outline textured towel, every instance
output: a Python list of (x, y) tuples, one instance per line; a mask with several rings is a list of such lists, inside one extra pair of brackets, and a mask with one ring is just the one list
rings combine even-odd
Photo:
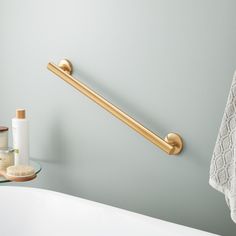
[(232, 220), (236, 223), (236, 72), (235, 72), (229, 95), (222, 121), (216, 143), (211, 163), (210, 172), (210, 178), (209, 182), (212, 187), (224, 194), (228, 205), (231, 212), (231, 216)]

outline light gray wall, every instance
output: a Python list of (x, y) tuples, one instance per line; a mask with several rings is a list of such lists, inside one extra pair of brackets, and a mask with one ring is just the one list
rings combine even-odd
[[(228, 94), (236, 62), (236, 2), (232, 0), (138, 0), (79, 0), (56, 1), (40, 0), (0, 0), (0, 124), (10, 126), (16, 108), (26, 108), (31, 124), (31, 156), (42, 162), (43, 171), (35, 181), (23, 185), (50, 189), (86, 198), (180, 224), (224, 235), (235, 235), (236, 227), (232, 222), (223, 196), (208, 185), (209, 166), (212, 152)], [(82, 81), (163, 137), (170, 131), (179, 132), (184, 138), (185, 148), (182, 154), (176, 158), (168, 156), (149, 142), (48, 71), (45, 67), (49, 61), (57, 62), (64, 57), (70, 58), (74, 66), (74, 75), (80, 77)]]

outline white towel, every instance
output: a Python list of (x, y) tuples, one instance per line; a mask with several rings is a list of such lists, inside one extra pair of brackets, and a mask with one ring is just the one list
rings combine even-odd
[(216, 143), (211, 163), (210, 170), (210, 178), (209, 182), (212, 187), (221, 192), (225, 195), (226, 201), (228, 205), (231, 212), (231, 216), (232, 220), (236, 223), (236, 72), (235, 72), (229, 95), (222, 121)]

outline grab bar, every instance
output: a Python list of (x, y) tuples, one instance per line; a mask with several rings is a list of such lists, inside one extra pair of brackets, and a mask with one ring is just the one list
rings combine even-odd
[(58, 65), (58, 66), (50, 62), (48, 63), (47, 68), (52, 72), (68, 83), (75, 88), (109, 112), (129, 126), (168, 154), (171, 155), (176, 155), (181, 152), (183, 147), (183, 143), (182, 139), (179, 134), (174, 133), (170, 133), (166, 136), (164, 140), (149, 130), (115, 106), (81, 82), (75, 79), (71, 76), (72, 72), (72, 65), (69, 60), (63, 59)]

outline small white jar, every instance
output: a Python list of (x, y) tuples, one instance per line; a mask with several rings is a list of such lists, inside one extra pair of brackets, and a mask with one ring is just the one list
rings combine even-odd
[(7, 148), (8, 146), (8, 127), (0, 126), (0, 148)]
[(6, 170), (7, 168), (8, 167), (14, 165), (14, 149), (12, 148), (2, 148), (4, 149), (0, 149), (0, 170)]

